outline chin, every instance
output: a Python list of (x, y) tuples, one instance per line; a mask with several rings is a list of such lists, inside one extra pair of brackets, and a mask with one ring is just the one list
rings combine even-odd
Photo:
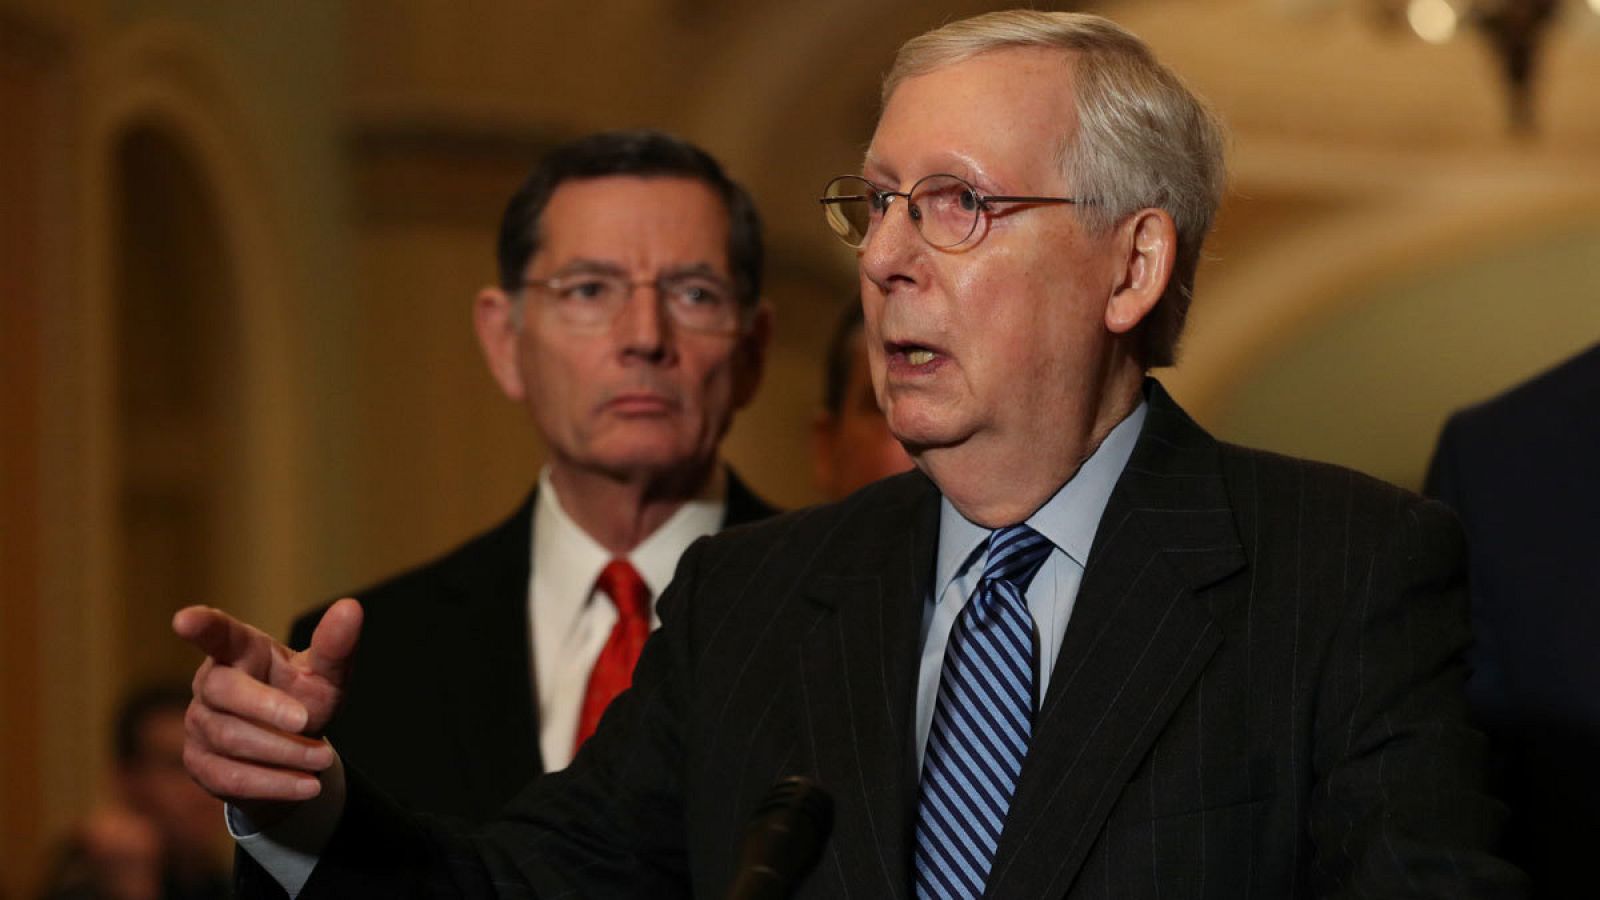
[(960, 443), (968, 436), (968, 432), (957, 424), (932, 416), (898, 415), (889, 423), (891, 433), (903, 446), (906, 452), (913, 455), (927, 449), (951, 446)]
[(657, 442), (614, 448), (614, 452), (597, 453), (597, 465), (616, 477), (630, 479), (686, 474), (706, 464), (709, 456), (698, 447), (688, 443), (668, 442)]

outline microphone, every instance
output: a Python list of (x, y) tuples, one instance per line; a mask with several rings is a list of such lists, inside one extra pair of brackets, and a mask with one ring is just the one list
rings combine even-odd
[(788, 776), (775, 783), (752, 816), (745, 830), (735, 876), (726, 900), (787, 900), (803, 878), (816, 864), (832, 826), (833, 804), (830, 796), (815, 781), (803, 776)]

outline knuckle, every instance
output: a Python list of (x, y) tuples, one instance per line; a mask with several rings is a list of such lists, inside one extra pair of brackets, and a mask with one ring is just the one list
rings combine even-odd
[(191, 778), (203, 788), (219, 798), (228, 796), (227, 792), (217, 776), (216, 758), (198, 749), (186, 745), (184, 753), (185, 766)]
[(225, 793), (230, 796), (245, 797), (249, 789), (251, 780), (249, 773), (237, 765), (224, 767), (218, 775), (218, 780)]
[(200, 748), (190, 741), (186, 741), (182, 751), (182, 757), (186, 770), (199, 781), (206, 768), (204, 757)]
[(206, 714), (198, 720), (199, 738), (210, 748), (224, 749), (228, 748), (229, 728), (229, 717)]
[(186, 734), (192, 739), (201, 737), (204, 733), (204, 725), (207, 713), (203, 705), (198, 699), (190, 703), (186, 709), (184, 718)]

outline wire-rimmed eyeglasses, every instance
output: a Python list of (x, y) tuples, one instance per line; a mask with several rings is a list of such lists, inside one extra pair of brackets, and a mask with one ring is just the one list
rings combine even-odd
[(681, 273), (667, 272), (650, 279), (633, 280), (619, 270), (596, 269), (575, 272), (542, 279), (525, 279), (524, 286), (536, 289), (543, 305), (566, 327), (579, 331), (593, 331), (608, 327), (639, 286), (648, 286), (654, 289), (669, 319), (676, 325), (688, 330), (711, 333), (734, 333), (746, 326), (744, 311), (732, 286), (721, 278), (700, 272)]
[(895, 197), (905, 197), (909, 216), (923, 238), (934, 247), (944, 249), (955, 247), (970, 238), (976, 230), (980, 215), (999, 203), (1056, 204), (1082, 204), (1094, 202), (1083, 198), (1007, 195), (985, 195), (959, 176), (941, 173), (928, 175), (915, 182), (908, 192), (887, 190), (860, 176), (842, 175), (829, 181), (820, 200), (828, 223), (836, 235), (849, 246), (859, 248), (863, 246), (872, 227), (879, 224)]

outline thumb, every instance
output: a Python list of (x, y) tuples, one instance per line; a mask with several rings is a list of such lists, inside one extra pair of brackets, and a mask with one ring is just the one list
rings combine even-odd
[(359, 602), (351, 598), (344, 598), (332, 605), (324, 615), (314, 631), (303, 662), (312, 673), (324, 679), (335, 688), (342, 688), (350, 667), (351, 659), (358, 643), (364, 614)]

